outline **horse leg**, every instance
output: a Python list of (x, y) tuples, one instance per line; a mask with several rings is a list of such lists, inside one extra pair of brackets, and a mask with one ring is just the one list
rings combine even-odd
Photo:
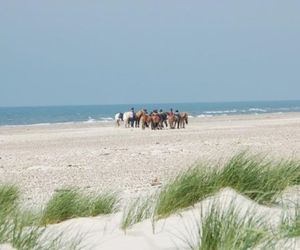
[(170, 129), (173, 129), (174, 127), (174, 121), (170, 120), (169, 121), (169, 125)]
[(128, 118), (126, 122), (126, 127), (129, 128), (130, 126), (130, 119)]
[(138, 121), (136, 117), (134, 120), (134, 127), (137, 128), (138, 126)]
[(140, 125), (140, 118), (138, 118), (136, 124), (137, 122), (137, 126), (139, 129)]
[(164, 125), (163, 127), (163, 122), (161, 120), (159, 123), (159, 128), (162, 129), (163, 129)]
[(141, 122), (141, 126), (144, 131), (145, 128), (145, 123), (142, 119), (140, 122)]
[(139, 128), (140, 126), (140, 122), (141, 118), (139, 117), (137, 117), (136, 120), (136, 127)]

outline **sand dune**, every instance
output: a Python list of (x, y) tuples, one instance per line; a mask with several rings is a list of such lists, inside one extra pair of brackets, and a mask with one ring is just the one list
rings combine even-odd
[[(233, 205), (239, 211), (239, 215), (246, 220), (251, 214), (253, 214), (275, 229), (279, 224), (283, 212), (292, 214), (294, 209), (285, 210), (280, 207), (269, 207), (260, 205), (253, 201), (239, 194), (232, 189), (227, 188), (222, 190), (216, 195), (206, 199), (192, 207), (172, 216), (155, 222), (153, 231), (152, 221), (149, 219), (133, 226), (126, 233), (120, 229), (121, 221), (121, 213), (93, 218), (80, 218), (67, 221), (60, 224), (48, 226), (45, 234), (54, 235), (64, 232), (64, 241), (82, 238), (80, 245), (85, 249), (113, 250), (118, 249), (138, 250), (143, 249), (148, 250), (189, 249), (186, 243), (187, 238), (191, 242), (197, 243), (197, 225), (201, 220), (200, 211), (207, 213), (212, 204), (216, 204), (224, 211)], [(276, 249), (282, 249), (283, 245), (292, 247), (289, 249), (298, 249), (300, 246), (300, 239), (291, 239), (287, 241), (278, 241)], [(295, 195), (295, 192), (286, 192)], [(296, 193), (299, 200), (300, 194)]]

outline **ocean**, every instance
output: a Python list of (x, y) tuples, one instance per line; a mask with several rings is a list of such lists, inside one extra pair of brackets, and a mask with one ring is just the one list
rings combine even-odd
[(271, 101), (249, 102), (227, 102), (205, 103), (181, 103), (147, 104), (103, 105), (69, 106), (26, 107), (0, 107), (0, 126), (15, 125), (51, 124), (54, 123), (66, 123), (83, 122), (88, 123), (112, 121), (116, 113), (129, 111), (131, 107), (134, 107), (136, 111), (145, 108), (149, 111), (156, 109), (162, 109), (168, 111), (172, 107), (174, 111), (176, 110), (188, 112), (191, 117), (206, 117), (224, 115), (256, 114), (273, 113), (296, 112), (300, 112), (300, 100), (298, 101)]

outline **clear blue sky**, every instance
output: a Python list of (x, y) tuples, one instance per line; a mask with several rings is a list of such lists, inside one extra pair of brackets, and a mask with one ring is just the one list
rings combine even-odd
[(1, 0), (0, 5), (0, 106), (82, 104), (183, 102), (239, 101), (246, 100), (279, 100), (300, 99), (300, 0), (283, 1), (279, 0), (224, 1), (144, 0), (129, 1), (99, 0), (80, 1), (72, 0), (37, 0), (33, 1)]

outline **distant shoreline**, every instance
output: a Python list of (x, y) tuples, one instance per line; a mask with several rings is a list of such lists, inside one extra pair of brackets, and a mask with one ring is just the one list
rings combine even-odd
[(67, 123), (101, 123), (105, 124), (113, 121), (116, 113), (125, 112), (129, 110), (133, 107), (136, 112), (142, 109), (146, 109), (150, 112), (155, 109), (160, 110), (169, 111), (172, 107), (173, 111), (178, 110), (181, 112), (187, 112), (191, 118), (201, 118), (221, 116), (227, 116), (236, 115), (280, 113), (300, 112), (300, 101), (275, 101), (273, 102), (234, 102), (212, 103), (178, 103), (160, 104), (110, 105), (74, 106), (27, 107), (20, 107), (0, 108), (0, 126), (37, 125), (43, 125)]
[[(189, 116), (189, 122), (191, 123), (205, 121), (216, 121), (220, 120), (222, 121), (240, 119), (249, 119), (273, 117), (280, 118), (289, 117), (291, 118), (295, 116), (297, 117), (300, 115), (300, 111), (298, 112), (294, 112), (289, 112), (258, 113), (244, 114), (219, 114), (203, 116), (199, 115), (200, 116)], [(115, 122), (112, 118), (108, 120), (79, 121), (69, 122), (46, 123), (26, 124), (4, 125), (0, 125), (0, 129), (18, 128), (20, 129), (25, 128), (46, 127), (44, 128), (57, 127), (91, 127), (89, 126), (96, 127), (115, 127)], [(124, 126), (121, 122), (121, 128)], [(138, 127), (134, 129), (139, 129)]]

